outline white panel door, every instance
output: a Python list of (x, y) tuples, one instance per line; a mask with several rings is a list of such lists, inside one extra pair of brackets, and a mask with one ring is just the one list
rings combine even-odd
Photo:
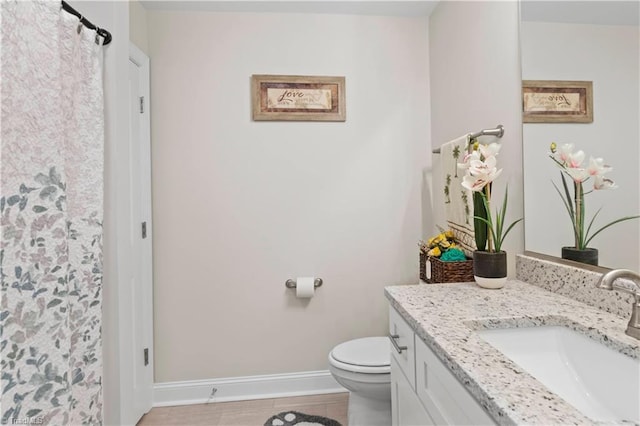
[(149, 89), (149, 58), (132, 44), (130, 50), (129, 73), (130, 135), (129, 141), (130, 173), (130, 237), (129, 243), (135, 266), (132, 271), (128, 287), (132, 310), (131, 314), (132, 322), (128, 338), (131, 358), (133, 391), (133, 419), (139, 419), (151, 409), (153, 396), (153, 350), (152, 299), (153, 295), (152, 260), (151, 185), (150, 150)]
[(391, 357), (391, 375), (392, 397), (392, 426), (428, 426), (436, 424), (429, 415), (421, 403), (411, 385), (403, 373), (398, 363), (394, 357)]

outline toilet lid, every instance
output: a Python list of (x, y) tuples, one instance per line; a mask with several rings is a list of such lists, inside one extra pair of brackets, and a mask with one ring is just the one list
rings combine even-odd
[(359, 366), (376, 367), (390, 366), (390, 344), (387, 337), (367, 337), (348, 341), (338, 345), (332, 350), (331, 355), (337, 361), (347, 364)]

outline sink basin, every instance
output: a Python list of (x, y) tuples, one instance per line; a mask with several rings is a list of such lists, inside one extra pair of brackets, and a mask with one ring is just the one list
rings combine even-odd
[(613, 422), (629, 421), (635, 423), (640, 423), (640, 361), (620, 353), (571, 329), (560, 326), (542, 326), (535, 327), (477, 330), (478, 335), (497, 349), (549, 389), (594, 421)]

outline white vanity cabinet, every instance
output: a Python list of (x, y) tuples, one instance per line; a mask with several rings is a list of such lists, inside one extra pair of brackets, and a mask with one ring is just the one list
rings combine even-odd
[(391, 347), (392, 426), (453, 425), (494, 425), (495, 423), (479, 404), (425, 343), (417, 336), (396, 310), (390, 307), (390, 339), (397, 343)]
[(429, 416), (416, 394), (415, 367), (415, 346), (416, 338), (412, 329), (393, 308), (390, 308), (390, 340), (396, 344), (391, 347), (391, 383), (392, 405), (392, 426), (431, 425)]

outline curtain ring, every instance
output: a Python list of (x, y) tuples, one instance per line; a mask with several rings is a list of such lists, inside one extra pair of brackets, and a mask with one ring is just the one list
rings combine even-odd
[(82, 20), (85, 18), (81, 15), (80, 18), (77, 29), (77, 34), (80, 34), (81, 30), (83, 26)]

